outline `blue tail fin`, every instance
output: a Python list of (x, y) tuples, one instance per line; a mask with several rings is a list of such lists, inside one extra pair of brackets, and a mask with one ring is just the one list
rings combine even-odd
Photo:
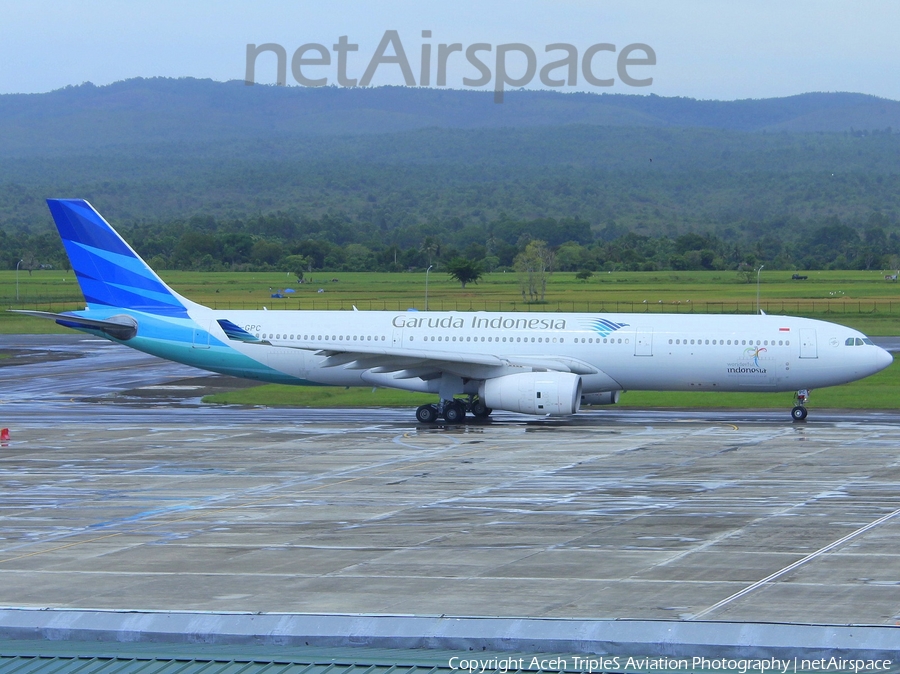
[(178, 316), (187, 316), (185, 301), (167, 286), (86, 200), (48, 199), (47, 202), (88, 306), (124, 308), (151, 313)]

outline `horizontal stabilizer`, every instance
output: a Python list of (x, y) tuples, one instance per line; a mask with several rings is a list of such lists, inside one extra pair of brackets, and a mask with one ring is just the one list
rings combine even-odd
[(126, 341), (137, 335), (138, 322), (132, 317), (127, 315), (113, 316), (107, 319), (90, 319), (79, 316), (73, 315), (31, 310), (8, 310), (15, 313), (53, 320), (61, 326), (78, 329), (85, 328), (97, 330), (115, 339)]

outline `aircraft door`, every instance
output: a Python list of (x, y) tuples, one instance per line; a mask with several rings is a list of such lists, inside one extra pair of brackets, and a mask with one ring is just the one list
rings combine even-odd
[(198, 325), (193, 331), (192, 347), (199, 349), (206, 349), (210, 348), (210, 333), (208, 329), (204, 329)]
[(644, 328), (637, 328), (635, 336), (635, 356), (652, 356), (652, 328), (642, 327)]
[(394, 328), (392, 335), (392, 346), (395, 348), (402, 348), (403, 328)]
[(800, 358), (817, 358), (817, 341), (815, 329), (807, 328), (800, 328)]

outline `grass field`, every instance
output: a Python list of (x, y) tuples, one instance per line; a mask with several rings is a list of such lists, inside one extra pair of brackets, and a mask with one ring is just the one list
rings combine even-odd
[[(463, 290), (445, 274), (433, 271), (428, 278), (428, 306), (430, 310), (552, 311), (720, 313), (754, 313), (756, 304), (756, 284), (743, 282), (734, 272), (631, 272), (597, 273), (587, 281), (576, 280), (573, 273), (554, 273), (549, 281), (546, 304), (523, 304), (516, 273), (494, 273)], [(313, 309), (348, 310), (352, 308), (398, 310), (425, 308), (425, 273), (313, 273), (311, 282), (298, 285), (285, 273), (215, 273), (163, 271), (162, 278), (185, 297), (218, 309)], [(900, 284), (885, 281), (882, 271), (833, 271), (807, 272), (809, 280), (791, 281), (791, 272), (763, 272), (760, 288), (761, 308), (769, 313), (809, 316), (850, 326), (872, 335), (900, 335)], [(432, 396), (382, 389), (354, 389), (265, 385), (207, 398), (211, 402), (242, 404), (333, 407), (380, 406), (413, 406), (434, 400)], [(72, 272), (45, 269), (30, 276), (20, 271), (17, 303), (14, 271), (0, 271), (0, 303), (6, 307), (61, 311), (83, 308), (83, 299)], [(900, 373), (896, 364), (880, 374), (854, 384), (815, 391), (812, 402), (815, 407), (865, 408), (895, 408), (900, 397)], [(788, 407), (789, 394), (747, 394), (625, 392), (619, 405), (643, 407)], [(71, 333), (49, 321), (0, 312), (0, 333)], [(291, 288), (288, 299), (270, 298), (271, 293)]]
[[(574, 273), (555, 273), (550, 277), (545, 304), (523, 304), (516, 273), (494, 273), (464, 290), (444, 273), (432, 272), (428, 278), (429, 310), (550, 311), (719, 313), (755, 313), (757, 284), (742, 282), (734, 272), (704, 272), (628, 272), (598, 273), (586, 281), (575, 280)], [(298, 285), (292, 276), (279, 272), (212, 273), (168, 271), (160, 274), (168, 284), (190, 299), (218, 309), (314, 309), (333, 310), (366, 309), (400, 310), (425, 308), (425, 273), (313, 272), (310, 282)], [(791, 281), (791, 271), (763, 272), (760, 288), (760, 306), (766, 313), (809, 316), (847, 324), (873, 335), (900, 334), (900, 284), (885, 281), (883, 271), (811, 271), (807, 281)], [(73, 274), (59, 270), (42, 270), (30, 276), (20, 271), (17, 302), (15, 271), (0, 271), (0, 306), (58, 311), (83, 308), (83, 301)], [(0, 317), (0, 333), (54, 332), (65, 330), (40, 319), (17, 317), (5, 312)], [(295, 291), (282, 299), (271, 298), (270, 294), (289, 288)]]

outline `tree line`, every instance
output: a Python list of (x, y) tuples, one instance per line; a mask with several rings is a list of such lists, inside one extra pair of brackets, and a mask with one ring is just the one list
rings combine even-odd
[[(330, 214), (315, 218), (285, 212), (233, 219), (198, 216), (188, 219), (123, 226), (119, 231), (153, 268), (207, 271), (242, 271), (281, 270), (301, 275), (313, 271), (367, 271), (450, 270), (467, 260), (483, 272), (517, 269), (531, 242), (542, 242), (551, 254), (554, 271), (747, 270), (764, 263), (769, 269), (896, 269), (900, 264), (900, 238), (887, 217), (874, 211), (864, 222), (846, 222), (834, 217), (809, 222), (787, 221), (746, 222), (723, 233), (639, 234), (613, 221), (598, 224), (577, 218), (518, 219), (505, 216), (486, 222), (450, 218), (391, 228), (370, 220)], [(42, 265), (68, 269), (68, 262), (56, 232), (0, 231), (0, 268), (34, 270)]]

